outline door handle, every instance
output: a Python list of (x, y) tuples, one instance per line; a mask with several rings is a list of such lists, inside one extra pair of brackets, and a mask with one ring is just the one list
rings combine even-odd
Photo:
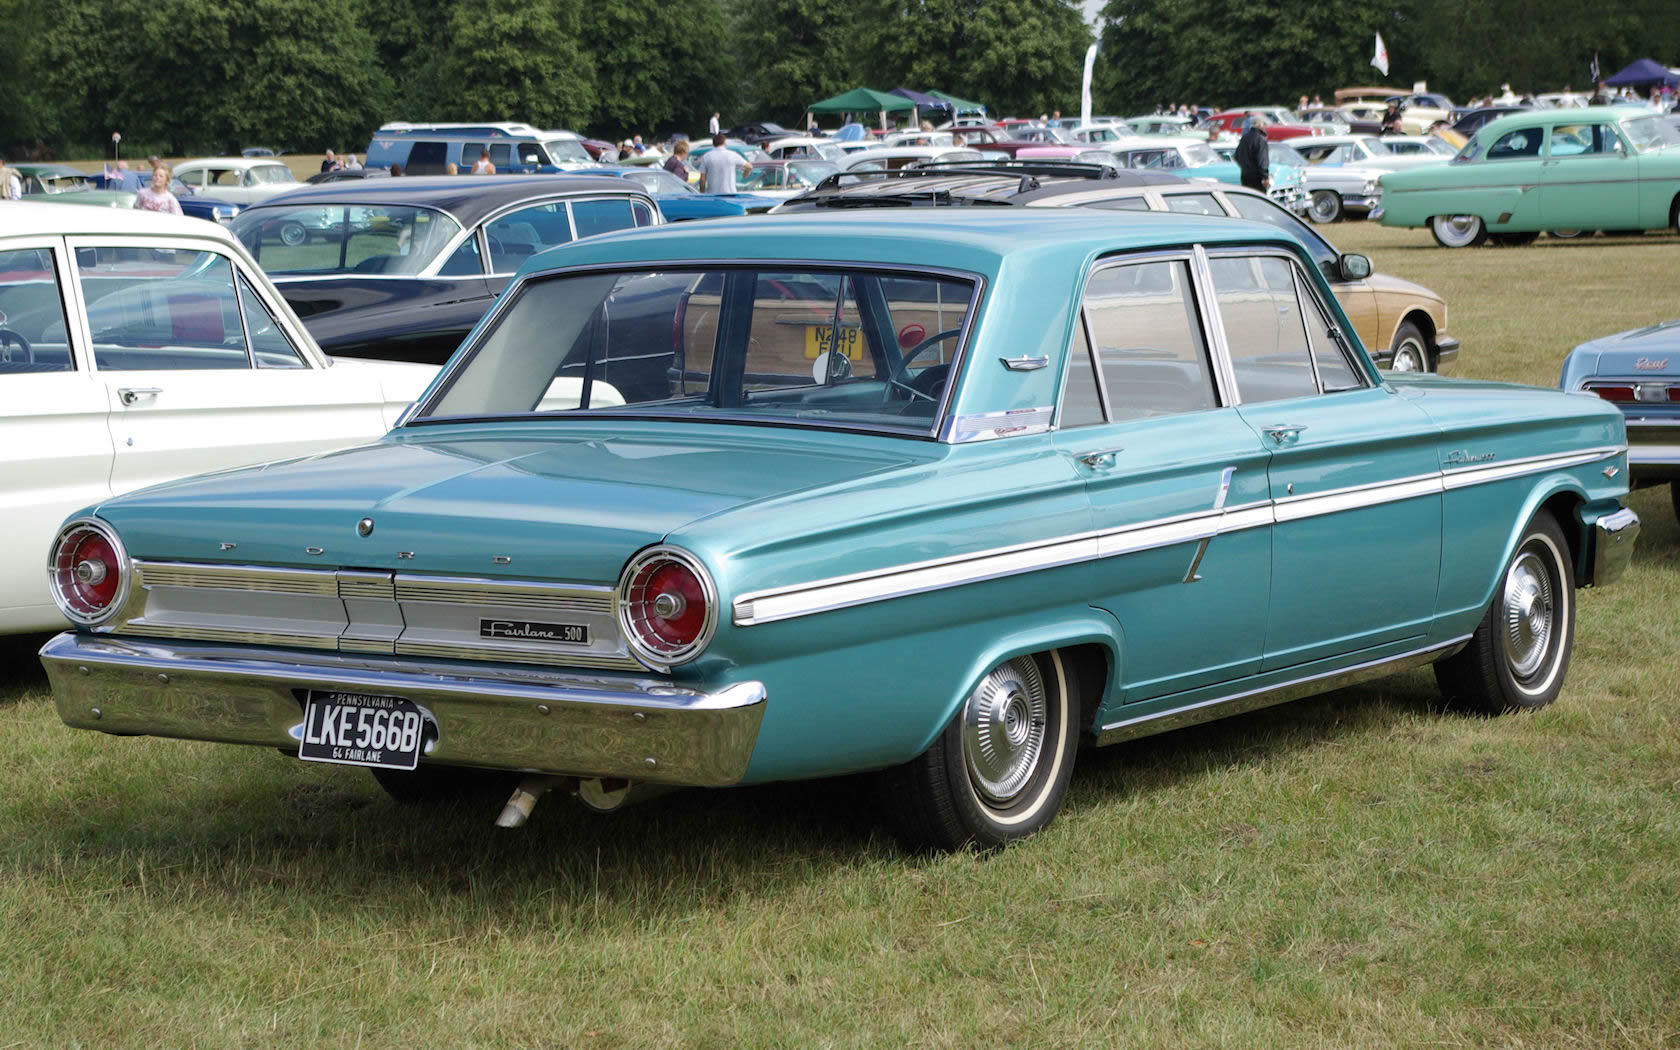
[(1077, 459), (1090, 469), (1107, 469), (1113, 466), (1118, 453), (1124, 451), (1123, 447), (1088, 452), (1078, 455)]
[(133, 405), (142, 400), (155, 398), (158, 394), (162, 393), (162, 388), (149, 387), (147, 388), (119, 388), (118, 393), (120, 400), (125, 406)]
[(1297, 440), (1301, 432), (1307, 429), (1307, 425), (1293, 424), (1280, 424), (1264, 427), (1263, 432), (1273, 441), (1278, 444), (1292, 444)]

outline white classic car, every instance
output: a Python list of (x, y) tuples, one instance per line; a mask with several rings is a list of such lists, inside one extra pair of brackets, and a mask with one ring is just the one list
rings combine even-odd
[(192, 474), (347, 447), (383, 435), (437, 371), (436, 366), (326, 358), (261, 270), (223, 227), (198, 220), (148, 212), (7, 203), (0, 235), (0, 491), (5, 503), (6, 543), (0, 553), (0, 633), (58, 629), (66, 622), (50, 597), (45, 569), (48, 545), (66, 513), (131, 489)]
[(299, 188), (300, 183), (285, 164), (272, 158), (223, 157), (185, 161), (175, 167), (174, 174), (195, 193), (244, 205), (259, 203), (280, 193)]

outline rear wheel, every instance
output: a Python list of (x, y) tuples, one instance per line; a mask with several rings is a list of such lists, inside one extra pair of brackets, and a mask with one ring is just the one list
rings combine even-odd
[(1544, 510), (1531, 521), (1503, 575), (1488, 609), (1463, 651), (1435, 665), (1438, 682), (1448, 702), (1491, 713), (1541, 708), (1555, 699), (1561, 689), (1570, 658), (1574, 629), (1574, 577), (1568, 545), (1558, 525)]
[(1343, 203), (1339, 193), (1327, 190), (1319, 190), (1312, 193), (1308, 216), (1312, 222), (1322, 224), (1334, 223), (1343, 217)]
[(1415, 323), (1408, 321), (1401, 324), (1396, 332), (1390, 364), (1391, 370), (1402, 372), (1430, 372), (1430, 357), (1427, 344), (1421, 332)]
[(1487, 237), (1485, 225), (1480, 217), (1472, 215), (1443, 215), (1432, 217), (1430, 221), (1431, 232), (1439, 245), (1449, 248), (1459, 248), (1475, 246), (1484, 242)]
[(282, 242), (289, 246), (300, 246), (308, 241), (308, 232), (301, 224), (295, 221), (288, 221), (280, 226), (279, 235)]
[(883, 800), (893, 811), (906, 844), (919, 849), (954, 850), (970, 845), (988, 850), (1035, 833), (1052, 822), (1066, 791), (1076, 753), (1079, 710), (1074, 676), (1058, 652), (1007, 660), (984, 675), (952, 720), (922, 756), (882, 775)]

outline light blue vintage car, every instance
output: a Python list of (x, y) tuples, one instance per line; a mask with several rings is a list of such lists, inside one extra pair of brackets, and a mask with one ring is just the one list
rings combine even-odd
[(1617, 406), (1625, 416), (1629, 446), (1628, 459), (1631, 488), (1669, 484), (1675, 513), (1680, 514), (1680, 441), (1680, 321), (1670, 321), (1595, 339), (1577, 346), (1565, 359), (1559, 384), (1565, 390), (1589, 392)]
[(358, 449), (173, 483), (104, 502), (67, 521), (49, 556), (55, 594), (77, 626), (42, 650), (63, 721), (78, 728), (280, 747), (307, 760), (368, 766), (395, 797), (414, 801), (511, 780), (502, 822), (517, 825), (551, 787), (609, 809), (644, 784), (721, 786), (875, 771), (906, 840), (922, 847), (993, 846), (1042, 829), (1059, 809), (1080, 747), (1124, 741), (1432, 662), (1451, 699), (1490, 710), (1535, 708), (1558, 696), (1571, 652), (1577, 587), (1608, 583), (1627, 565), (1639, 523), (1627, 509), (1624, 419), (1606, 402), (1551, 390), (1377, 373), (1303, 246), (1271, 225), (1193, 216), (967, 208), (863, 215), (799, 214), (608, 234), (537, 256), (392, 434)]

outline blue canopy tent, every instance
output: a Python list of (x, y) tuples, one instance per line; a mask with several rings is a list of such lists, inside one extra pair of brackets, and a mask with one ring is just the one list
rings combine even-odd
[(1680, 86), (1680, 76), (1661, 64), (1649, 58), (1643, 58), (1633, 62), (1603, 81), (1608, 85), (1615, 87), (1650, 87), (1655, 85)]
[(889, 93), (909, 100), (916, 105), (915, 119), (919, 119), (921, 111), (930, 110), (938, 110), (949, 116), (954, 114), (954, 106), (949, 102), (929, 94), (898, 86)]

